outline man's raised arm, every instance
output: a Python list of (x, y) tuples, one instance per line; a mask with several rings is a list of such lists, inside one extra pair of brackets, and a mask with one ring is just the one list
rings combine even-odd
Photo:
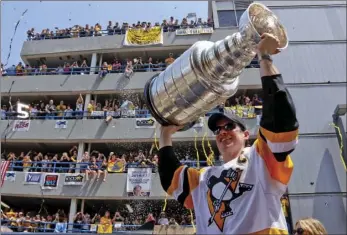
[(271, 46), (276, 46), (276, 39), (267, 34), (268, 39), (264, 40), (264, 44), (259, 47), (258, 59), (260, 60), (260, 73), (262, 82), (263, 96), (263, 111), (257, 139), (257, 150), (259, 154), (264, 160), (272, 178), (284, 184), (287, 184), (291, 175), (293, 168), (293, 164), (289, 156), (290, 153), (295, 149), (297, 142), (299, 125), (296, 117), (296, 113), (292, 98), (284, 84), (282, 77), (277, 68), (273, 65), (271, 57), (267, 55), (271, 49)]
[(175, 155), (173, 150), (172, 143), (172, 136), (175, 132), (181, 128), (177, 126), (168, 126), (166, 127), (161, 127), (161, 131), (159, 145), (159, 154), (158, 169), (162, 186), (165, 191), (171, 196), (172, 196), (187, 208), (193, 208), (193, 203), (191, 193), (199, 184), (199, 171), (195, 169), (182, 165)]

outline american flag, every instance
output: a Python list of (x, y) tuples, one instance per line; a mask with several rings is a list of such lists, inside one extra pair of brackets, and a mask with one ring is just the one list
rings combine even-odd
[(1, 188), (3, 184), (5, 179), (6, 173), (7, 170), (10, 163), (10, 161), (1, 161), (1, 166), (0, 170), (1, 176), (0, 182), (0, 186)]

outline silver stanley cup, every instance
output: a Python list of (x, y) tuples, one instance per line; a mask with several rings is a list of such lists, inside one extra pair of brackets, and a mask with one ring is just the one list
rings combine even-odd
[(191, 127), (199, 117), (205, 114), (235, 94), (239, 85), (239, 79), (238, 77), (254, 58), (256, 54), (256, 47), (260, 40), (260, 36), (264, 33), (269, 33), (277, 37), (280, 42), (280, 49), (286, 48), (288, 44), (286, 30), (277, 17), (265, 6), (259, 3), (252, 3), (242, 15), (239, 21), (239, 32), (225, 38), (217, 42), (203, 41), (196, 42), (193, 46), (186, 51), (161, 73), (155, 76), (147, 82), (144, 92), (144, 97), (153, 117), (162, 125), (185, 125), (187, 129)]

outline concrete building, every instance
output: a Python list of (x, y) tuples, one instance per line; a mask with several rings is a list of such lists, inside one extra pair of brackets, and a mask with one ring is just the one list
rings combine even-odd
[[(293, 223), (303, 217), (314, 217), (322, 221), (330, 234), (346, 234), (346, 150), (338, 144), (346, 141), (346, 129), (340, 129), (344, 140), (340, 141), (333, 123), (333, 116), (336, 106), (346, 104), (346, 1), (261, 1), (277, 14), (287, 29), (290, 41), (288, 48), (273, 59), (281, 72), (295, 103), (300, 126), (299, 144), (292, 156), (295, 165), (295, 169), (288, 189)], [(195, 42), (201, 40), (217, 41), (237, 31), (238, 18), (252, 1), (209, 1), (209, 17), (213, 18), (215, 25), (214, 33), (181, 36), (168, 32), (163, 34), (163, 45), (132, 48), (123, 46), (124, 35), (119, 35), (51, 40), (25, 41), (20, 55), (24, 62), (31, 65), (40, 61), (46, 63), (48, 67), (56, 67), (63, 61), (71, 62), (83, 58), (88, 59), (91, 69), (101, 65), (103, 61), (115, 58), (152, 57), (165, 58), (170, 52), (178, 56)], [(55, 120), (31, 120), (29, 132), (15, 132), (11, 130), (12, 121), (2, 120), (0, 128), (3, 145), (6, 138), (6, 148), (10, 149), (20, 146), (43, 148), (62, 148), (63, 144), (72, 143), (78, 144), (78, 157), (81, 158), (84, 151), (90, 150), (91, 146), (109, 146), (115, 143), (136, 142), (144, 142), (151, 143), (158, 132), (154, 129), (136, 129), (134, 119), (119, 119), (112, 125), (105, 125), (103, 120), (88, 119), (70, 120), (66, 129), (54, 130)], [(31, 100), (35, 97), (53, 97), (57, 100), (64, 98), (73, 102), (79, 94), (83, 94), (86, 105), (92, 99), (96, 100), (111, 95), (123, 94), (124, 90), (117, 87), (122, 74), (108, 74), (107, 79), (101, 80), (92, 71), (87, 75), (48, 75), (2, 78), (1, 91), (4, 97), (11, 88), (12, 99), (19, 97)], [(43, 196), (49, 198), (72, 198), (70, 209), (72, 215), (76, 212), (78, 200), (88, 199), (118, 199), (125, 198), (126, 174), (115, 174), (108, 176), (113, 179), (96, 185), (88, 185), (80, 190), (65, 186), (61, 183), (55, 191), (44, 191)], [(6, 180), (1, 195), (10, 196), (42, 197), (42, 193), (39, 185), (23, 185), (24, 173), (17, 172), (16, 180), (12, 182)], [(261, 89), (258, 68), (246, 68), (241, 77), (240, 89)], [(141, 93), (146, 82), (155, 72), (136, 73), (124, 89), (131, 93)], [(165, 194), (160, 186), (159, 178), (153, 175), (152, 190), (152, 197), (156, 199), (164, 198)], [(191, 143), (195, 137), (194, 130), (175, 134), (176, 141)], [(251, 119), (246, 121), (254, 137), (258, 129), (255, 119)], [(204, 127), (197, 133), (200, 141), (207, 130), (209, 140), (213, 141), (213, 135)], [(341, 122), (334, 122), (346, 127), (346, 114), (342, 114)]]

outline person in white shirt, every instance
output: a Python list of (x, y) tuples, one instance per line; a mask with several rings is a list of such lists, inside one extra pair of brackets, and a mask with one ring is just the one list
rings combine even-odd
[(263, 112), (256, 140), (251, 148), (246, 146), (250, 134), (243, 121), (228, 110), (211, 115), (208, 121), (208, 127), (216, 135), (216, 144), (224, 162), (223, 166), (215, 166), (197, 169), (182, 165), (174, 154), (172, 143), (172, 135), (183, 127), (175, 126), (165, 126), (161, 127), (159, 158), (158, 169), (163, 189), (186, 207), (195, 210), (197, 234), (288, 234), (286, 221), (281, 207), (280, 198), (285, 192), (293, 170), (293, 163), (289, 154), (295, 149), (298, 141), (298, 124), (295, 108), (291, 97), (285, 86), (281, 75), (272, 62), (271, 55), (279, 53), (279, 41), (270, 34), (264, 34), (258, 46), (258, 57), (260, 65), (260, 72), (263, 89)]

